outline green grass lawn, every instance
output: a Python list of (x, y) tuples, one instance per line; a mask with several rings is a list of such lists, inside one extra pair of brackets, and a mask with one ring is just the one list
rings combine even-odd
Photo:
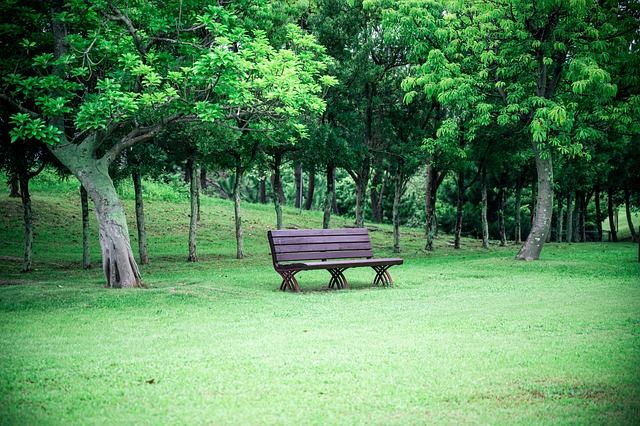
[[(246, 260), (236, 260), (232, 204), (205, 198), (198, 245), (200, 263), (187, 263), (188, 205), (150, 199), (146, 204), (151, 265), (141, 267), (148, 290), (112, 290), (103, 288), (97, 240), (92, 248), (95, 268), (81, 271), (80, 214), (75, 192), (34, 191), (34, 212), (36, 217), (35, 272), (20, 274), (21, 213), (19, 201), (0, 196), (0, 424), (194, 424), (273, 425), (508, 424), (637, 424), (640, 417), (640, 270), (636, 246), (629, 243), (548, 244), (540, 261), (526, 263), (513, 260), (518, 247), (480, 249), (477, 241), (465, 240), (463, 250), (454, 251), (442, 236), (434, 253), (422, 253), (423, 238), (420, 230), (403, 230), (403, 265), (391, 268), (395, 288), (372, 287), (373, 270), (347, 270), (350, 290), (326, 290), (329, 274), (325, 271), (300, 272), (301, 294), (279, 292), (280, 279), (271, 264), (265, 232), (276, 222), (272, 207), (244, 205)], [(286, 226), (320, 227), (321, 214), (286, 210)], [(388, 227), (374, 227), (371, 234), (378, 256), (391, 256), (392, 236)], [(349, 224), (345, 219), (335, 219), (333, 226)]]

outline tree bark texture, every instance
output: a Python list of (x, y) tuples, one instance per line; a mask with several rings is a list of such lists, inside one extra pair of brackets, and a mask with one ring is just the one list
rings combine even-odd
[(608, 190), (608, 212), (610, 229), (611, 237), (611, 241), (618, 242), (617, 232), (616, 219), (614, 216), (615, 213), (613, 197), (613, 188), (609, 187)]
[(549, 233), (551, 225), (553, 209), (553, 175), (552, 158), (550, 153), (543, 154), (536, 141), (532, 142), (535, 157), (538, 179), (537, 204), (536, 202), (535, 219), (531, 231), (516, 257), (519, 260), (535, 260), (539, 259), (541, 251)]
[(243, 173), (242, 167), (237, 166), (236, 168), (234, 188), (234, 206), (235, 224), (236, 232), (237, 252), (236, 259), (244, 259), (243, 234), (242, 225), (241, 208), (240, 185)]
[(149, 264), (149, 260), (146, 235), (146, 228), (142, 189), (142, 178), (138, 168), (134, 165), (132, 172), (132, 178), (134, 186), (136, 216), (138, 235), (138, 243), (140, 263), (144, 265)]
[(24, 239), (22, 272), (29, 272), (32, 270), (33, 256), (33, 218), (29, 188), (29, 184), (30, 176), (27, 174), (21, 174), (19, 178), (20, 193), (23, 207)]
[(91, 269), (90, 246), (90, 228), (89, 215), (88, 196), (87, 192), (84, 187), (80, 184), (81, 211), (82, 209), (82, 229), (83, 251), (83, 269)]
[(489, 233), (487, 213), (488, 207), (487, 180), (486, 168), (483, 164), (481, 172), (481, 214), (482, 236), (482, 247), (488, 250), (489, 246)]
[(195, 161), (190, 160), (186, 163), (190, 165), (189, 169), (190, 173), (189, 181), (190, 183), (190, 220), (188, 244), (189, 249), (188, 260), (190, 262), (198, 262), (197, 251), (197, 233), (198, 213), (199, 209), (198, 205), (199, 181), (198, 177), (199, 173), (199, 169)]
[(330, 229), (330, 224), (331, 214), (333, 209), (333, 205), (335, 197), (335, 167), (329, 166), (327, 168), (327, 176), (326, 191), (324, 203), (323, 220), (323, 229)]

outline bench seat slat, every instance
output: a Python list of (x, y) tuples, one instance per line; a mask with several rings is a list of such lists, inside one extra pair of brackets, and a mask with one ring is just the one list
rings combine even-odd
[(324, 269), (339, 268), (362, 267), (368, 266), (395, 265), (403, 264), (403, 259), (399, 258), (375, 258), (371, 259), (358, 259), (342, 260), (322, 262), (304, 262), (280, 265), (282, 269), (297, 270), (295, 269), (313, 270)]
[(307, 260), (337, 259), (354, 258), (368, 258), (373, 256), (373, 250), (352, 250), (350, 251), (345, 251), (333, 252), (329, 251), (325, 252), (312, 252), (282, 253), (277, 255), (277, 261), (280, 262), (284, 261)]
[(349, 236), (364, 235), (368, 235), (368, 230), (365, 228), (344, 228), (340, 229), (316, 229), (294, 230), (275, 230), (269, 231), (274, 238), (291, 236), (295, 237), (304, 236), (332, 236), (345, 235)]
[(335, 243), (313, 244), (282, 245), (274, 247), (277, 254), (285, 253), (300, 252), (340, 251), (363, 250), (371, 250), (371, 244), (364, 242), (362, 243)]
[(365, 235), (347, 236), (349, 235), (339, 235), (334, 237), (320, 236), (303, 236), (273, 237), (273, 243), (277, 246), (284, 245), (307, 244), (312, 244), (335, 243), (342, 242), (346, 243), (351, 242), (370, 242), (369, 236)]

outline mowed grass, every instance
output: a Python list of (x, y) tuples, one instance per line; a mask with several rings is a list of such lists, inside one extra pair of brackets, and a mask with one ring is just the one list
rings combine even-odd
[[(329, 275), (325, 270), (299, 273), (302, 294), (278, 291), (280, 281), (271, 264), (265, 232), (276, 222), (272, 206), (243, 205), (246, 259), (236, 261), (232, 205), (227, 201), (205, 198), (198, 240), (199, 263), (187, 263), (188, 205), (152, 200), (146, 201), (151, 265), (141, 267), (147, 290), (112, 290), (103, 288), (97, 240), (92, 248), (95, 268), (81, 271), (80, 215), (76, 192), (34, 192), (34, 212), (36, 217), (35, 272), (21, 275), (21, 208), (19, 202), (0, 195), (0, 424), (191, 424), (276, 425), (503, 424), (637, 424), (640, 417), (640, 267), (635, 244), (548, 244), (540, 261), (526, 263), (513, 260), (518, 247), (480, 249), (477, 241), (465, 240), (463, 250), (455, 251), (442, 236), (434, 253), (424, 254), (421, 230), (402, 230), (404, 265), (391, 268), (395, 288), (372, 287), (373, 271), (364, 268), (346, 271), (350, 290), (326, 290)], [(286, 226), (319, 227), (322, 219), (318, 213), (286, 210)], [(388, 227), (376, 226), (371, 231), (377, 256), (391, 256), (392, 236)], [(334, 218), (333, 226), (350, 225), (348, 220)], [(125, 202), (127, 210), (133, 214), (132, 202)], [(131, 234), (135, 235), (134, 219), (130, 220)]]

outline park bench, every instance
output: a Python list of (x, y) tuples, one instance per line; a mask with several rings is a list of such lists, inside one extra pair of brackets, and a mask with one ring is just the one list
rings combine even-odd
[(373, 284), (392, 285), (392, 279), (388, 271), (391, 266), (403, 264), (403, 259), (397, 258), (374, 258), (369, 234), (367, 228), (347, 228), (341, 229), (272, 230), (268, 232), (268, 236), (274, 268), (284, 278), (279, 289), (301, 291), (295, 276), (299, 271), (326, 269), (331, 275), (328, 288), (348, 288), (348, 283), (343, 273), (346, 269), (358, 267), (372, 267), (376, 273)]

